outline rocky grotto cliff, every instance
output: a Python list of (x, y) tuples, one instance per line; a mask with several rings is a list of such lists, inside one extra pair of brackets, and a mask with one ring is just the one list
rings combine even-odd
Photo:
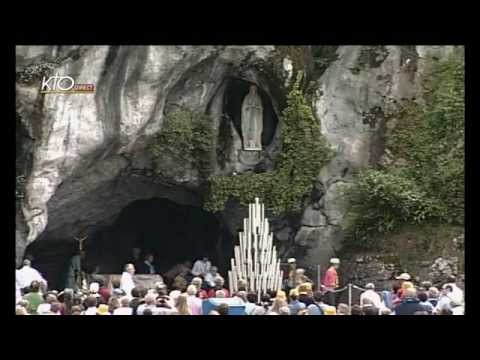
[[(166, 198), (180, 204), (202, 206), (204, 199), (206, 175), (221, 175), (233, 176), (247, 172), (268, 172), (273, 168), (272, 160), (279, 151), (279, 140), (286, 97), (300, 71), (306, 75), (303, 85), (315, 116), (320, 123), (321, 134), (334, 155), (321, 169), (313, 192), (305, 199), (300, 217), (275, 216), (272, 223), (277, 242), (285, 255), (299, 256), (304, 264), (323, 264), (341, 250), (344, 233), (341, 226), (345, 214), (344, 203), (340, 201), (342, 185), (348, 184), (359, 171), (389, 160), (385, 141), (398, 120), (394, 116), (402, 105), (413, 99), (422, 97), (421, 83), (426, 70), (426, 59), (440, 59), (457, 50), (454, 46), (315, 46), (309, 47), (245, 46), (20, 46), (16, 50), (17, 154), (17, 186), (16, 239), (17, 263), (21, 259), (28, 244), (50, 238), (67, 239), (78, 233), (111, 223), (123, 208), (135, 200), (157, 197)], [(161, 154), (161, 161), (154, 161), (149, 143), (168, 129), (167, 119), (179, 113), (204, 115), (211, 133), (205, 133), (202, 158)], [(265, 151), (253, 158), (241, 151), (241, 129), (232, 106), (243, 96), (249, 83), (258, 85), (266, 111), (262, 144)], [(96, 94), (39, 94), (42, 75), (56, 72), (72, 76), (80, 83), (94, 83)], [(219, 215), (234, 234), (245, 212), (238, 202), (230, 201)], [(205, 175), (196, 164), (202, 160), (209, 170)], [(194, 137), (196, 130), (187, 128)]]

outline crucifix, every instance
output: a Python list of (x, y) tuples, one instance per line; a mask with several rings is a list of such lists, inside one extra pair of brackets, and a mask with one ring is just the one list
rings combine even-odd
[(78, 236), (73, 236), (77, 243), (77, 247), (75, 255), (72, 257), (69, 271), (68, 282), (67, 287), (73, 288), (75, 290), (81, 289), (83, 286), (83, 282), (84, 276), (81, 265), (82, 259), (84, 255), (84, 241), (88, 238), (88, 234), (83, 233), (82, 235)]

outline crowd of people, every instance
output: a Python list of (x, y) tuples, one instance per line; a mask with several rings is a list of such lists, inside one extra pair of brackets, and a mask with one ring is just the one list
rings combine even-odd
[[(25, 260), (22, 268), (16, 271), (16, 315), (228, 315), (232, 314), (232, 304), (241, 307), (243, 315), (464, 315), (464, 295), (453, 276), (439, 289), (428, 282), (414, 284), (410, 275), (405, 273), (396, 278), (390, 290), (377, 291), (373, 283), (367, 283), (358, 303), (350, 306), (344, 303), (336, 303), (339, 282), (337, 271), (340, 261), (336, 259), (331, 259), (331, 265), (318, 289), (306, 275), (304, 269), (297, 269), (295, 259), (289, 259), (290, 271), (280, 291), (269, 291), (259, 297), (257, 293), (248, 291), (246, 280), (239, 280), (236, 293), (231, 294), (225, 286), (224, 278), (218, 273), (218, 269), (206, 257), (196, 261), (191, 269), (188, 263), (180, 264), (161, 276), (159, 281), (149, 288), (136, 284), (134, 276), (136, 272), (135, 265), (131, 263), (126, 264), (120, 279), (106, 283), (100, 278), (92, 278), (87, 284), (83, 281), (84, 287), (67, 288), (62, 291), (48, 290), (48, 283), (36, 269), (32, 268), (29, 260)], [(154, 269), (150, 267), (151, 258), (147, 258), (144, 271), (154, 273)], [(205, 314), (204, 301), (217, 304)]]

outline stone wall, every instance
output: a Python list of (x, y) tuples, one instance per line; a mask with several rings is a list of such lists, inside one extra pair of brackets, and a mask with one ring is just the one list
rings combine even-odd
[(464, 287), (465, 281), (464, 258), (464, 252), (463, 248), (464, 234), (452, 239), (450, 248), (445, 248), (446, 252), (432, 256), (425, 256), (419, 252), (417, 259), (404, 259), (399, 257), (398, 253), (377, 253), (373, 252), (353, 255), (349, 257), (342, 259), (341, 274), (343, 274), (341, 281), (344, 284), (351, 282), (359, 286), (364, 287), (366, 283), (373, 282), (376, 286), (380, 291), (383, 287), (390, 288), (396, 276), (404, 272), (409, 273), (415, 283), (419, 283), (423, 281), (431, 281), (433, 285), (439, 287), (446, 283), (449, 276), (453, 275), (457, 277), (459, 286)]

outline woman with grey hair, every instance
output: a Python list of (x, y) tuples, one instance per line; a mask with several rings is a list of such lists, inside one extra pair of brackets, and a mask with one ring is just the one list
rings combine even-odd
[(225, 292), (222, 290), (217, 290), (215, 294), (215, 297), (218, 298), (225, 298)]
[(216, 293), (218, 290), (222, 290), (223, 291), (225, 295), (224, 297), (230, 297), (229, 291), (225, 288), (224, 287), (224, 279), (220, 277), (214, 280), (215, 284), (215, 287), (209, 290), (208, 293), (208, 298), (211, 298), (216, 297)]

